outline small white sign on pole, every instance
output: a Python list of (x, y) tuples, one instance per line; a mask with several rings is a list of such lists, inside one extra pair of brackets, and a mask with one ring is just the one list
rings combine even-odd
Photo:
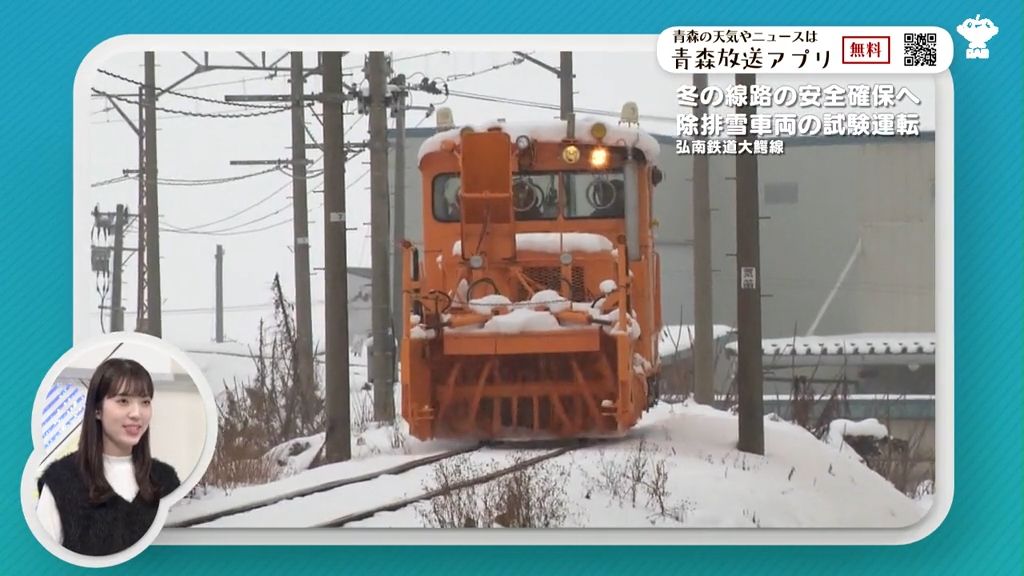
[(741, 267), (740, 289), (749, 289), (751, 290), (756, 289), (756, 267)]

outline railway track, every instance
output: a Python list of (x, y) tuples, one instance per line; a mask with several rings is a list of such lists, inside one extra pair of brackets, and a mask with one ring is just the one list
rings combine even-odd
[(327, 522), (317, 524), (312, 527), (342, 527), (350, 523), (367, 519), (381, 512), (393, 512), (419, 502), (429, 500), (468, 487), (488, 483), (504, 476), (530, 467), (582, 447), (583, 443), (573, 446), (565, 446), (486, 474), (454, 483), (448, 486), (424, 492), (418, 495), (391, 502), (384, 505), (358, 512), (345, 515)]
[(478, 450), (482, 445), (476, 444), (467, 447), (413, 460), (388, 468), (356, 476), (342, 478), (252, 501), (215, 511), (193, 516), (167, 523), (166, 528), (185, 528), (207, 523), (229, 516), (240, 514), (273, 505), (286, 500), (300, 498), (354, 484), (369, 482), (386, 475), (397, 475), (462, 454)]
[[(204, 524), (227, 517), (250, 512), (289, 500), (301, 498), (360, 483), (366, 483), (385, 476), (398, 476), (438, 462), (487, 447), (541, 448), (552, 445), (549, 441), (538, 444), (524, 443), (487, 442), (437, 454), (403, 463), (392, 467), (366, 474), (338, 479), (217, 510), (180, 519), (167, 523), (166, 528), (186, 528)], [(431, 490), (356, 512), (347, 513), (331, 520), (318, 522), (310, 527), (341, 527), (351, 523), (367, 519), (379, 513), (396, 511), (419, 502), (426, 501), (460, 489), (487, 483), (583, 447), (609, 441), (608, 440), (574, 440), (571, 444), (558, 446), (538, 455), (476, 477), (463, 480), (448, 486)]]

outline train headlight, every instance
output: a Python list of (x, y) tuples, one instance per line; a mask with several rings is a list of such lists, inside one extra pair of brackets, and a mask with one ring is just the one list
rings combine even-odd
[(576, 163), (579, 159), (581, 154), (579, 148), (574, 145), (567, 145), (563, 150), (562, 155), (562, 159), (567, 163), (572, 164)]
[(596, 147), (591, 150), (590, 157), (590, 163), (593, 168), (603, 168), (607, 166), (609, 159), (609, 153), (607, 149), (603, 147)]
[(529, 136), (523, 135), (517, 137), (515, 142), (517, 147), (520, 151), (525, 151), (530, 147), (531, 143)]
[(596, 140), (600, 140), (604, 138), (607, 134), (607, 128), (602, 122), (597, 122), (592, 125), (590, 129), (591, 134)]

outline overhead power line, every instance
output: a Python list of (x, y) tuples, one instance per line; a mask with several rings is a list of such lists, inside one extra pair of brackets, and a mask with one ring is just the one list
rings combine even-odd
[[(218, 185), (247, 179), (277, 171), (280, 171), (279, 167), (276, 166), (262, 170), (242, 175), (217, 178), (195, 179), (169, 178), (157, 178), (158, 184), (162, 184), (170, 186), (197, 186)], [(128, 174), (122, 176), (98, 182), (91, 184), (91, 187), (101, 187), (129, 180), (136, 180), (139, 178), (138, 174)]]
[[(266, 196), (246, 207), (240, 210), (221, 218), (203, 224), (186, 227), (175, 227), (180, 231), (191, 231), (203, 228), (229, 220), (247, 212), (261, 205), (291, 185), (293, 183), (289, 180)], [(315, 165), (324, 159), (322, 155), (309, 165), (311, 166)]]
[[(233, 106), (237, 107), (261, 109), (271, 109), (275, 110), (284, 109), (290, 109), (292, 105), (272, 105), (248, 103), (229, 101), (221, 99), (213, 99), (189, 94), (157, 87), (154, 89), (161, 95), (166, 94), (202, 102)], [(97, 69), (98, 72), (108, 76), (140, 87), (145, 85), (143, 83), (108, 71), (103, 69)]]
[[(202, 232), (197, 234), (212, 236), (230, 236), (243, 235), (260, 232), (279, 227), (283, 225), (292, 223), (292, 217), (287, 218), (287, 219), (265, 226), (248, 230), (243, 230), (228, 232)], [(169, 233), (180, 233), (180, 231), (161, 227), (161, 230)]]
[[(290, 110), (291, 106), (285, 107), (278, 107), (266, 110), (253, 112), (231, 113), (211, 113), (195, 112), (175, 109), (158, 106), (154, 106), (155, 110), (178, 115), (205, 118), (243, 118), (263, 116), (280, 113)], [(138, 105), (138, 101), (115, 94), (112, 94), (93, 88), (93, 93), (104, 96), (123, 103), (134, 105)]]
[(450, 75), (444, 78), (444, 82), (451, 82), (477, 76), (486, 73), (498, 70), (506, 67), (519, 65), (526, 60), (521, 57), (515, 57), (509, 61), (468, 73)]
[(216, 230), (192, 230), (181, 228), (165, 222), (162, 224), (161, 229), (173, 233), (199, 235), (215, 235), (237, 230), (246, 226), (260, 222), (291, 208), (292, 204), (289, 200), (288, 204), (275, 211), (239, 224)]

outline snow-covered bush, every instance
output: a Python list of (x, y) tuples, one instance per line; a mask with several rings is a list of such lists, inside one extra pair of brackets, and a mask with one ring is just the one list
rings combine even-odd
[(618, 453), (609, 457), (604, 451), (600, 452), (596, 476), (591, 478), (588, 494), (592, 494), (594, 490), (606, 493), (615, 501), (621, 504), (628, 501), (634, 508), (637, 504), (637, 496), (646, 495), (646, 506), (659, 515), (673, 517), (682, 513), (674, 508), (669, 501), (671, 495), (668, 488), (670, 463), (667, 455), (662, 453), (656, 444), (641, 438), (634, 449), (624, 454)]
[[(547, 461), (516, 470), (487, 483), (467, 485), (472, 479), (498, 471), (498, 466), (495, 462), (487, 466), (472, 463), (466, 455), (438, 462), (434, 465), (432, 482), (424, 486), (429, 491), (439, 490), (443, 493), (416, 509), (429, 527), (448, 528), (483, 527), (530, 528), (545, 528), (562, 526), (571, 514), (564, 479), (569, 470), (564, 467)], [(519, 465), (527, 458), (518, 453), (511, 460), (511, 466)]]
[(273, 327), (267, 329), (261, 318), (257, 348), (250, 353), (256, 368), (256, 377), (246, 382), (236, 381), (226, 389), (218, 404), (218, 441), (213, 460), (202, 482), (207, 485), (225, 487), (263, 483), (277, 478), (278, 468), (266, 456), (271, 449), (294, 439), (311, 436), (324, 430), (324, 399), (315, 379), (319, 371), (314, 370), (314, 381), (304, 387), (299, 378), (293, 305), (285, 299), (278, 276), (275, 275), (272, 288), (275, 306)]

